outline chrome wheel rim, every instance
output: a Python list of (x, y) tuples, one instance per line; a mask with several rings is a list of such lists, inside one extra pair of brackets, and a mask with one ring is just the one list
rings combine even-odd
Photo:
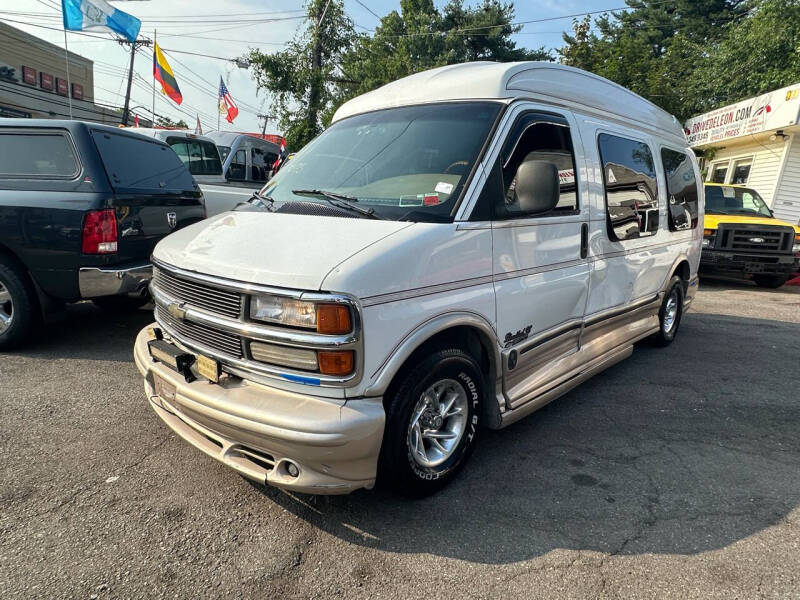
[(677, 318), (678, 310), (678, 301), (677, 294), (674, 290), (668, 298), (664, 313), (663, 326), (663, 331), (666, 333), (670, 333), (674, 326)]
[(414, 461), (422, 467), (430, 468), (440, 465), (453, 455), (466, 430), (468, 407), (466, 390), (454, 379), (443, 379), (434, 383), (422, 393), (412, 413), (407, 436), (408, 445)]
[(8, 329), (11, 325), (13, 317), (13, 304), (10, 293), (5, 285), (0, 281), (0, 333), (1, 333)]

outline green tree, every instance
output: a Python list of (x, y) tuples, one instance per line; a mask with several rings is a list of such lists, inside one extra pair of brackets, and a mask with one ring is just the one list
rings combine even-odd
[(757, 0), (749, 3), (750, 14), (748, 18), (739, 21), (727, 30), (727, 35), (708, 52), (708, 59), (697, 68), (694, 80), (694, 93), (698, 100), (694, 113), (703, 111), (800, 82), (800, 0)]
[(432, 0), (400, 0), (400, 11), (392, 11), (381, 20), (373, 35), (361, 35), (352, 49), (343, 56), (341, 68), (343, 81), (338, 100), (343, 101), (405, 76), (431, 68), (471, 61), (484, 60), (505, 62), (523, 60), (552, 60), (552, 56), (544, 48), (529, 50), (517, 47), (511, 36), (522, 28), (513, 25), (514, 11), (513, 4), (487, 0), (474, 7), (465, 6), (463, 0), (451, 0), (441, 9), (436, 8)]
[(318, 134), (324, 128), (323, 116), (329, 113), (337, 93), (335, 80), (337, 69), (343, 53), (350, 49), (355, 38), (352, 21), (346, 16), (342, 0), (308, 0), (306, 5), (308, 24), (294, 38), (283, 51), (272, 54), (267, 54), (257, 49), (251, 49), (247, 57), (251, 64), (252, 74), (259, 87), (267, 91), (274, 100), (273, 109), (279, 116), (279, 123), (290, 149), (299, 149)]
[(175, 128), (184, 129), (188, 128), (187, 123), (182, 119), (178, 121), (175, 121), (165, 116), (156, 116), (156, 125), (160, 127), (169, 128)]
[(675, 0), (671, 3), (660, 0), (626, 0), (630, 10), (601, 15), (592, 24), (589, 18), (573, 22), (573, 33), (562, 36), (566, 45), (557, 51), (563, 63), (591, 71), (614, 81), (652, 101), (673, 114), (684, 117), (693, 112), (698, 105), (695, 73), (699, 65), (707, 60), (709, 51), (724, 38), (730, 29), (747, 17), (748, 5), (742, 0)]

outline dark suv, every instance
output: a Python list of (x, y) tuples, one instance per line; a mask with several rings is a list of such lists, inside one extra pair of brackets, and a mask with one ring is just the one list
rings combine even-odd
[(67, 303), (91, 298), (99, 306), (116, 308), (139, 306), (147, 302), (146, 291), (151, 274), (150, 255), (156, 243), (170, 232), (205, 218), (203, 196), (186, 167), (166, 143), (128, 131), (96, 124), (75, 121), (0, 119), (0, 349), (7, 349), (25, 339), (36, 325)]

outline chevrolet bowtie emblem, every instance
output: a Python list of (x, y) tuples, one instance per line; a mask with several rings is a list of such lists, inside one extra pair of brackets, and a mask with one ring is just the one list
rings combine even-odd
[(184, 304), (174, 302), (167, 305), (167, 310), (171, 316), (175, 318), (180, 320), (184, 320), (186, 315), (186, 310), (183, 305)]

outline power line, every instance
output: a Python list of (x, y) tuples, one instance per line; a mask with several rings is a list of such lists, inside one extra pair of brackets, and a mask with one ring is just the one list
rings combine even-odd
[(380, 16), (363, 2), (360, 0), (355, 0), (357, 3), (369, 12), (374, 16), (380, 21), (382, 20), (382, 17)]

